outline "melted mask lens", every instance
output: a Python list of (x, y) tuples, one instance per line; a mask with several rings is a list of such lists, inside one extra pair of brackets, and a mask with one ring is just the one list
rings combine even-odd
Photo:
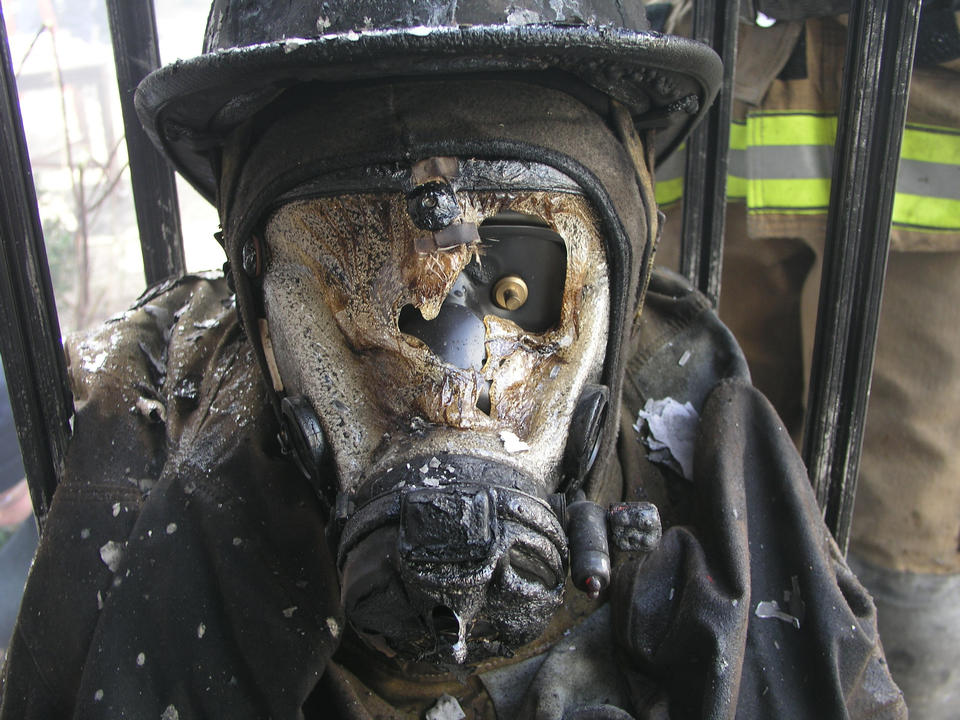
[(445, 300), (437, 317), (427, 322), (413, 306), (406, 306), (401, 312), (398, 324), (400, 331), (418, 338), (443, 360), (458, 367), (480, 369), (484, 360), (484, 316), (491, 315), (510, 320), (526, 332), (543, 333), (559, 323), (562, 305), (567, 261), (567, 253), (563, 238), (534, 217), (509, 212), (499, 214), (482, 224), (479, 230), (481, 241), (480, 253), (463, 269)]

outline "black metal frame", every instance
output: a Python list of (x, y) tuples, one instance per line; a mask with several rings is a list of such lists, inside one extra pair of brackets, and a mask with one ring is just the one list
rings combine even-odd
[(851, 9), (831, 192), (823, 270), (802, 453), (826, 522), (842, 550), (846, 552), (852, 517), (888, 250), (893, 202), (920, 11), (920, 0), (854, 0)]
[(140, 236), (146, 282), (150, 285), (186, 272), (174, 170), (152, 143), (140, 125), (134, 106), (134, 93), (141, 80), (161, 65), (153, 0), (106, 0), (114, 53), (137, 220)]
[(720, 94), (706, 118), (687, 139), (687, 152), (685, 173), (680, 272), (717, 306), (719, 301), (721, 280), (730, 125), (732, 114), (734, 77), (740, 0), (699, 0), (694, 4), (693, 37), (708, 44), (719, 54), (724, 65), (723, 82)]
[[(853, 0), (840, 115), (826, 252), (803, 454), (827, 522), (842, 548), (846, 547), (855, 490), (887, 251), (894, 187), (921, 0)], [(2, 29), (2, 94), (0, 107), (0, 346), (34, 505), (41, 524), (60, 478), (72, 409), (57, 318), (4, 25)], [(153, 0), (106, 0), (111, 24), (146, 277), (149, 284), (185, 271), (173, 172), (143, 134), (132, 107), (133, 90), (142, 77), (159, 65)], [(724, 87), (716, 106), (688, 143), (681, 270), (716, 304), (719, 297), (733, 75), (739, 2), (697, 1), (693, 33), (716, 48), (725, 62)]]
[(46, 256), (31, 166), (27, 149), (3, 12), (0, 6), (0, 81), (3, 90), (0, 99), (0, 350), (25, 469), (36, 516), (41, 526), (61, 476), (64, 455), (69, 437), (73, 404), (68, 382), (58, 320)]

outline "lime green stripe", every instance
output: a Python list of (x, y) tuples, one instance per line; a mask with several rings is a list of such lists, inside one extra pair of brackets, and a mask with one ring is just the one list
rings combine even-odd
[(960, 230), (960, 200), (921, 196), (904, 193), (897, 193), (894, 198), (893, 213), (893, 221), (895, 225), (944, 230)]
[(933, 129), (921, 129), (916, 126), (908, 126), (904, 132), (901, 154), (902, 159), (936, 163), (947, 165), (960, 165), (960, 134), (949, 132), (939, 132)]
[(800, 114), (769, 114), (757, 113), (747, 117), (747, 141), (750, 146), (819, 145), (834, 145), (837, 128), (837, 116), (824, 116)]
[(747, 179), (747, 201), (749, 210), (778, 209), (784, 212), (791, 212), (795, 210), (825, 208), (829, 205), (830, 195), (830, 178), (816, 178), (812, 179), (771, 179), (763, 180)]
[(728, 175), (727, 182), (727, 198), (742, 199), (748, 197), (748, 180), (745, 178)]
[(673, 179), (657, 181), (655, 188), (655, 198), (658, 205), (663, 206), (676, 202), (682, 197), (683, 191), (684, 177), (673, 178)]
[(746, 150), (748, 146), (747, 122), (734, 122), (731, 124), (730, 137), (730, 150)]

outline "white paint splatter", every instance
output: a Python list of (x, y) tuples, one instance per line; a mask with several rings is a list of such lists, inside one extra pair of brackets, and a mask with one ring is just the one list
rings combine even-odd
[(326, 619), (326, 623), (332, 637), (335, 638), (339, 637), (340, 631), (340, 627), (338, 622), (335, 618), (331, 616)]
[(102, 369), (109, 354), (105, 351), (102, 351), (92, 358), (86, 357), (83, 359), (82, 366), (84, 370), (91, 373), (95, 373)]
[(141, 652), (136, 656), (136, 663), (138, 667), (143, 667), (145, 663), (146, 659), (145, 653)]
[(113, 504), (112, 509), (112, 513), (113, 517), (118, 517), (119, 514), (121, 509), (121, 506), (119, 502)]
[(506, 20), (508, 25), (522, 25), (539, 23), (544, 21), (539, 14), (531, 10), (525, 9), (515, 9), (508, 13)]
[(514, 432), (507, 430), (500, 431), (500, 438), (507, 452), (513, 454), (528, 451), (531, 447), (525, 442), (520, 440)]
[(103, 701), (102, 700), (104, 696), (104, 691), (101, 689), (99, 689), (95, 692), (94, 697), (94, 701), (97, 702)]
[(204, 623), (201, 622), (198, 626), (197, 631), (197, 637), (202, 639), (206, 631), (206, 627)]
[(177, 524), (172, 522), (166, 526), (166, 532), (169, 536), (170, 535), (174, 534), (177, 530)]
[(179, 720), (179, 715), (178, 711), (175, 706), (171, 704), (165, 709), (161, 715), (160, 720)]
[(286, 618), (291, 618), (297, 610), (299, 606), (292, 606), (281, 611)]
[(100, 556), (105, 565), (110, 569), (110, 571), (115, 573), (122, 559), (124, 549), (123, 544), (113, 541), (109, 541), (100, 547)]

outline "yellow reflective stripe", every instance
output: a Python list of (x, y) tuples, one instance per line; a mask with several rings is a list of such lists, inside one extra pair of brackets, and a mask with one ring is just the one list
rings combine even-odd
[(803, 113), (756, 113), (748, 116), (746, 127), (748, 146), (820, 145), (834, 146), (837, 129), (837, 117), (833, 115), (819, 115)]
[(812, 179), (748, 179), (746, 196), (749, 211), (761, 210), (766, 212), (773, 211), (789, 213), (800, 210), (825, 212), (830, 203), (830, 178), (814, 178)]
[(731, 124), (730, 137), (730, 150), (746, 150), (748, 146), (748, 141), (747, 122), (734, 122)]
[(940, 198), (934, 198), (903, 193), (897, 193), (894, 198), (893, 213), (893, 222), (894, 226), (924, 230), (955, 231), (960, 230), (960, 200)]
[(745, 199), (748, 195), (748, 180), (744, 178), (728, 175), (727, 182), (727, 197), (734, 199)]
[(947, 165), (960, 165), (960, 132), (929, 126), (911, 125), (906, 126), (904, 133), (901, 154), (902, 159), (936, 163)]
[(655, 187), (655, 197), (656, 201), (659, 206), (665, 206), (677, 201), (682, 197), (683, 193), (684, 177), (678, 177), (670, 179), (657, 181)]

